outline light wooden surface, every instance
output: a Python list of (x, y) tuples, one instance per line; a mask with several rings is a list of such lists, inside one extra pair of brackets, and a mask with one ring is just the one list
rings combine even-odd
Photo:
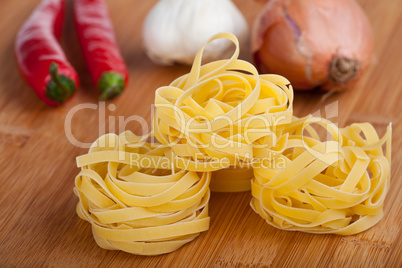
[[(351, 91), (330, 96), (326, 101), (322, 94), (296, 93), (295, 114), (301, 116), (314, 112), (326, 104), (337, 101), (339, 105), (339, 116), (333, 119), (343, 126), (355, 122), (371, 121), (382, 136), (388, 123), (393, 122), (393, 140), (391, 188), (385, 203), (385, 216), (380, 223), (368, 231), (354, 236), (318, 235), (281, 231), (267, 225), (249, 206), (250, 192), (233, 194), (213, 193), (210, 203), (211, 226), (209, 230), (194, 241), (173, 253), (154, 257), (141, 257), (117, 251), (107, 251), (99, 248), (93, 240), (90, 225), (78, 218), (75, 212), (77, 200), (73, 193), (74, 178), (78, 171), (75, 165), (75, 157), (86, 152), (86, 149), (77, 148), (67, 140), (64, 130), (64, 120), (69, 110), (80, 103), (97, 103), (97, 93), (92, 85), (80, 54), (70, 18), (67, 23), (63, 43), (69, 57), (79, 73), (82, 85), (79, 93), (72, 101), (57, 109), (48, 107), (37, 98), (20, 77), (13, 56), (13, 44), (17, 31), (39, 0), (22, 1), (1, 0), (0, 17), (0, 153), (0, 266), (11, 267), (93, 267), (97, 266), (108, 267), (197, 267), (214, 266), (221, 267), (310, 266), (393, 267), (402, 267), (401, 217), (402, 199), (401, 191), (402, 135), (401, 121), (402, 99), (402, 1), (359, 0), (373, 25), (376, 41), (377, 64), (373, 66), (358, 87)], [(107, 111), (106, 116), (128, 116), (136, 114), (149, 120), (155, 90), (160, 86), (167, 85), (175, 78), (189, 71), (189, 66), (162, 67), (154, 65), (144, 54), (141, 44), (141, 27), (145, 16), (156, 1), (124, 0), (109, 0), (108, 2), (122, 52), (130, 70), (131, 80), (126, 92), (112, 103), (116, 106), (115, 112)], [(73, 135), (82, 142), (91, 142), (99, 136), (98, 123), (98, 111), (86, 109), (76, 114), (72, 121)], [(254, 1), (235, 0), (250, 24), (263, 4)], [(243, 58), (249, 59), (248, 48), (243, 48)], [(127, 127), (136, 131), (139, 126), (131, 122)], [(106, 129), (111, 125), (106, 121)]]

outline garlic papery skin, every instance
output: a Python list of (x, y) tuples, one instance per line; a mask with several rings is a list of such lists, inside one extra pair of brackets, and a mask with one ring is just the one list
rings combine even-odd
[[(200, 47), (212, 36), (218, 33), (225, 32), (229, 32), (234, 34), (238, 38), (240, 45), (245, 45), (248, 39), (248, 26), (244, 17), (231, 0), (160, 0), (153, 8), (146, 17), (143, 28), (143, 42), (146, 53), (155, 63), (166, 65), (177, 63), (188, 64), (192, 64), (196, 54)], [(203, 55), (203, 62), (208, 62), (223, 58), (231, 55), (232, 44), (227, 40), (220, 39), (212, 41), (206, 48)]]

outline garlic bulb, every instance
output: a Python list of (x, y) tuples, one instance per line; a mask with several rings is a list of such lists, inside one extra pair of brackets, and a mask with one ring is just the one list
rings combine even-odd
[[(248, 40), (248, 28), (246, 20), (231, 0), (159, 0), (147, 16), (143, 28), (143, 42), (147, 55), (155, 62), (159, 64), (171, 64), (176, 63), (192, 64), (196, 54), (200, 47), (213, 35), (222, 32), (229, 32), (234, 34), (242, 45)], [(221, 39), (215, 40), (205, 49), (203, 56), (204, 61), (207, 62), (230, 55), (231, 42)]]

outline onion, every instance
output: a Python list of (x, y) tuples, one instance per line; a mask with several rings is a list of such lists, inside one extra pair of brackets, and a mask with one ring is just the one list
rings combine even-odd
[(372, 58), (374, 41), (371, 26), (365, 13), (354, 0), (272, 0), (266, 4), (257, 18), (253, 30), (252, 51), (256, 66), (260, 72), (281, 74), (286, 77), (296, 89), (307, 90), (320, 87), (324, 90), (343, 90), (349, 88), (355, 84), (369, 66)]

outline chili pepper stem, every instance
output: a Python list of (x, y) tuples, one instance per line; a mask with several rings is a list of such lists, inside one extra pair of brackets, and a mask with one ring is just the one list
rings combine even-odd
[(115, 72), (104, 72), (99, 80), (98, 85), (99, 90), (101, 91), (100, 100), (112, 99), (119, 95), (123, 90), (125, 85), (124, 77), (120, 74)]
[(54, 62), (52, 62), (49, 67), (49, 71), (51, 78), (46, 87), (46, 94), (45, 92), (46, 97), (58, 103), (62, 103), (71, 97), (75, 93), (76, 89), (76, 85), (74, 81), (64, 75), (60, 75), (58, 72), (59, 66)]

